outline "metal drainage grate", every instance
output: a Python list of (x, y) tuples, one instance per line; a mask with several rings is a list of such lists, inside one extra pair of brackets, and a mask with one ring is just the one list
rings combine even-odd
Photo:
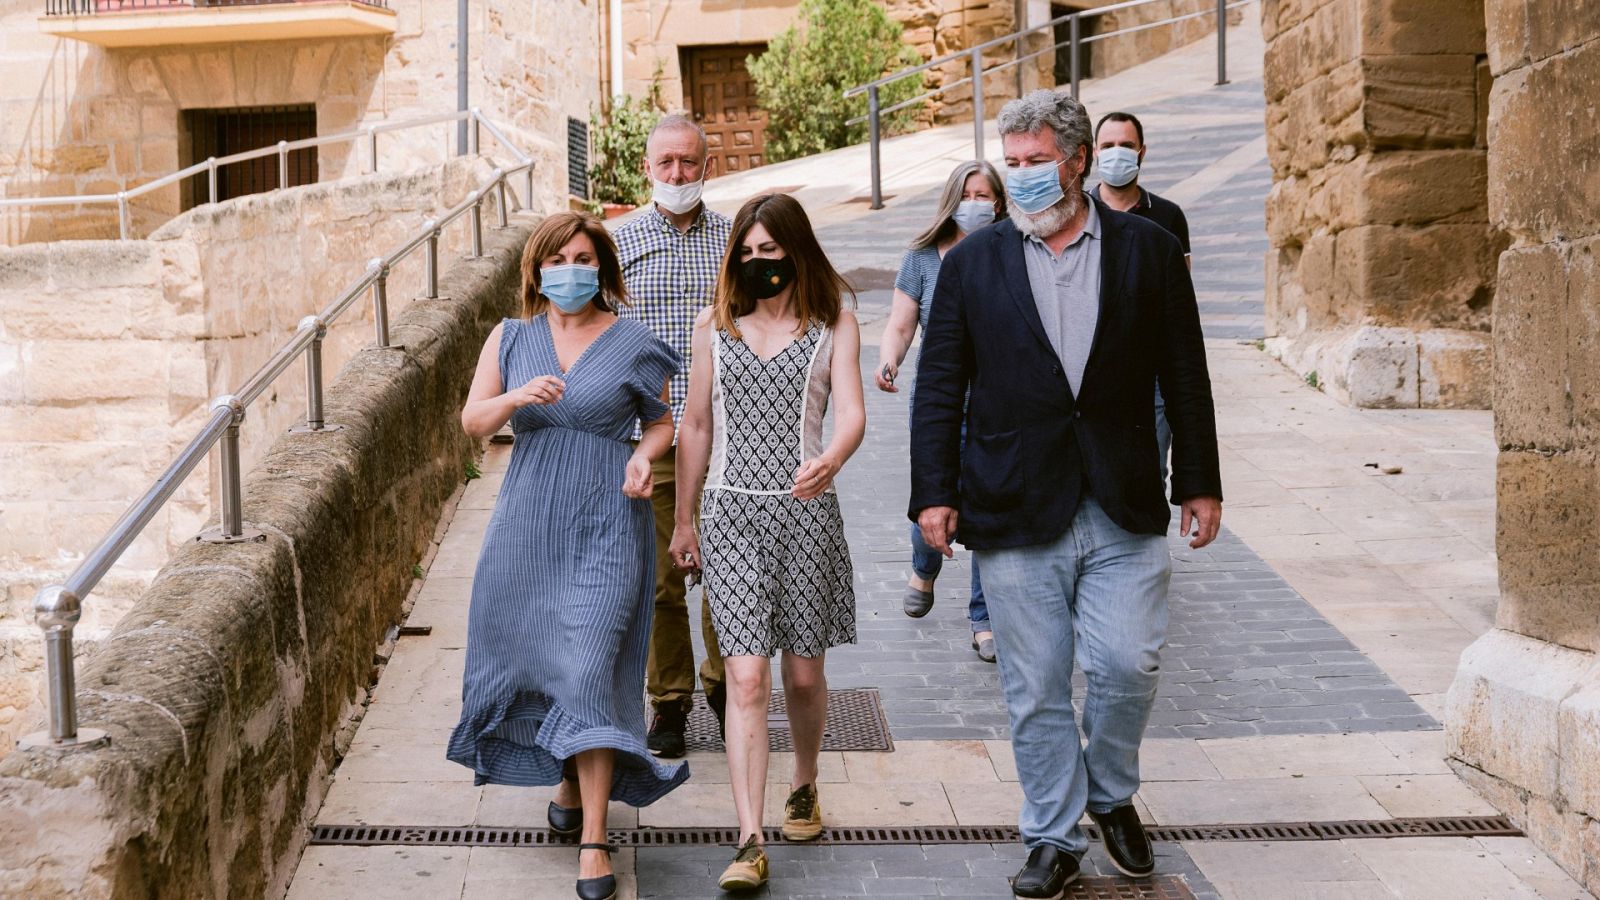
[(1062, 896), (1062, 900), (1194, 900), (1195, 896), (1180, 877), (1167, 875), (1159, 875), (1141, 881), (1099, 876), (1082, 878), (1070, 885)]
[[(1372, 838), (1520, 836), (1521, 832), (1504, 816), (1192, 826), (1152, 826), (1145, 829), (1153, 842), (1197, 841), (1214, 842), (1306, 841)], [(310, 843), (322, 845), (412, 845), (514, 847), (544, 847), (574, 844), (541, 828), (522, 828), (423, 826), (318, 825), (313, 830)], [(1015, 826), (910, 826), (906, 827), (828, 827), (814, 844), (877, 845), (925, 845), (1017, 843), (1021, 836)], [(738, 839), (737, 828), (647, 828), (610, 830), (609, 842), (628, 847), (734, 846)], [(768, 829), (764, 836), (770, 844), (787, 843), (778, 829)], [(1090, 840), (1100, 840), (1097, 826), (1084, 826)]]
[[(822, 747), (823, 751), (893, 751), (893, 745), (877, 691), (869, 689), (848, 689), (828, 691), (826, 724)], [(703, 694), (696, 693), (684, 737), (689, 751), (720, 751), (724, 749), (719, 733), (715, 716), (706, 704)], [(769, 750), (773, 752), (792, 752), (793, 748), (784, 693), (774, 689), (768, 703)]]

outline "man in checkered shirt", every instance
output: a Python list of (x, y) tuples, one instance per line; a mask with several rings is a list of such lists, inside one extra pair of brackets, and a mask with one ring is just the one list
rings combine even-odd
[[(690, 117), (670, 114), (656, 125), (646, 143), (645, 169), (653, 184), (653, 200), (647, 211), (615, 231), (624, 278), (631, 302), (620, 315), (638, 318), (681, 355), (683, 362), (669, 384), (674, 423), (681, 421), (688, 383), (692, 331), (698, 312), (712, 303), (717, 278), (731, 235), (731, 220), (706, 208), (700, 199), (707, 154), (706, 134)], [(684, 574), (673, 567), (668, 552), (674, 526), (675, 492), (675, 447), (654, 464), (653, 507), (657, 546), (655, 611), (647, 671), (647, 690), (655, 709), (648, 737), (649, 750), (660, 757), (677, 758), (685, 753), (684, 729), (692, 702), (695, 674)], [(702, 605), (701, 628), (708, 655), (699, 672), (709, 704), (721, 723), (725, 706), (723, 663), (706, 604)]]

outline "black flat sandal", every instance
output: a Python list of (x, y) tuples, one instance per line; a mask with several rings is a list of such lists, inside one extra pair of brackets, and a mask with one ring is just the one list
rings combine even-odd
[[(547, 819), (550, 831), (560, 837), (569, 838), (575, 836), (581, 832), (583, 821), (583, 812), (581, 806), (574, 808), (565, 808), (551, 801), (547, 809)], [(563, 774), (563, 781), (578, 782), (575, 775)]]
[[(576, 880), (576, 895), (579, 900), (615, 900), (617, 893), (617, 883), (614, 875), (607, 875), (596, 878)], [(616, 852), (616, 846), (602, 843), (580, 843), (579, 847), (580, 853), (584, 850), (599, 850), (609, 855)]]

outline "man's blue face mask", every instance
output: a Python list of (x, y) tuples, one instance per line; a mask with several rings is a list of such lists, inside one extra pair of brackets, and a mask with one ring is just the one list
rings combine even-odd
[(1052, 164), (1041, 164), (1023, 168), (1007, 168), (1005, 176), (1007, 199), (1028, 215), (1038, 213), (1051, 207), (1063, 197), (1064, 193), (1057, 172), (1066, 160), (1062, 159)]

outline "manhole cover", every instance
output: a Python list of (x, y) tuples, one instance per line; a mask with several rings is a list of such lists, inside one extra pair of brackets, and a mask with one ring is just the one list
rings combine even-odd
[(1143, 881), (1133, 881), (1123, 878), (1097, 876), (1081, 878), (1069, 887), (1063, 895), (1063, 900), (1194, 900), (1194, 895), (1180, 877), (1159, 875)]
[[(827, 717), (822, 749), (826, 751), (892, 751), (893, 747), (878, 692), (870, 689), (829, 690)], [(696, 693), (684, 740), (689, 751), (722, 751), (724, 747), (718, 732), (716, 718), (706, 704), (703, 694)], [(774, 752), (792, 752), (793, 744), (788, 722), (785, 697), (781, 690), (774, 690), (768, 706), (769, 749)]]

